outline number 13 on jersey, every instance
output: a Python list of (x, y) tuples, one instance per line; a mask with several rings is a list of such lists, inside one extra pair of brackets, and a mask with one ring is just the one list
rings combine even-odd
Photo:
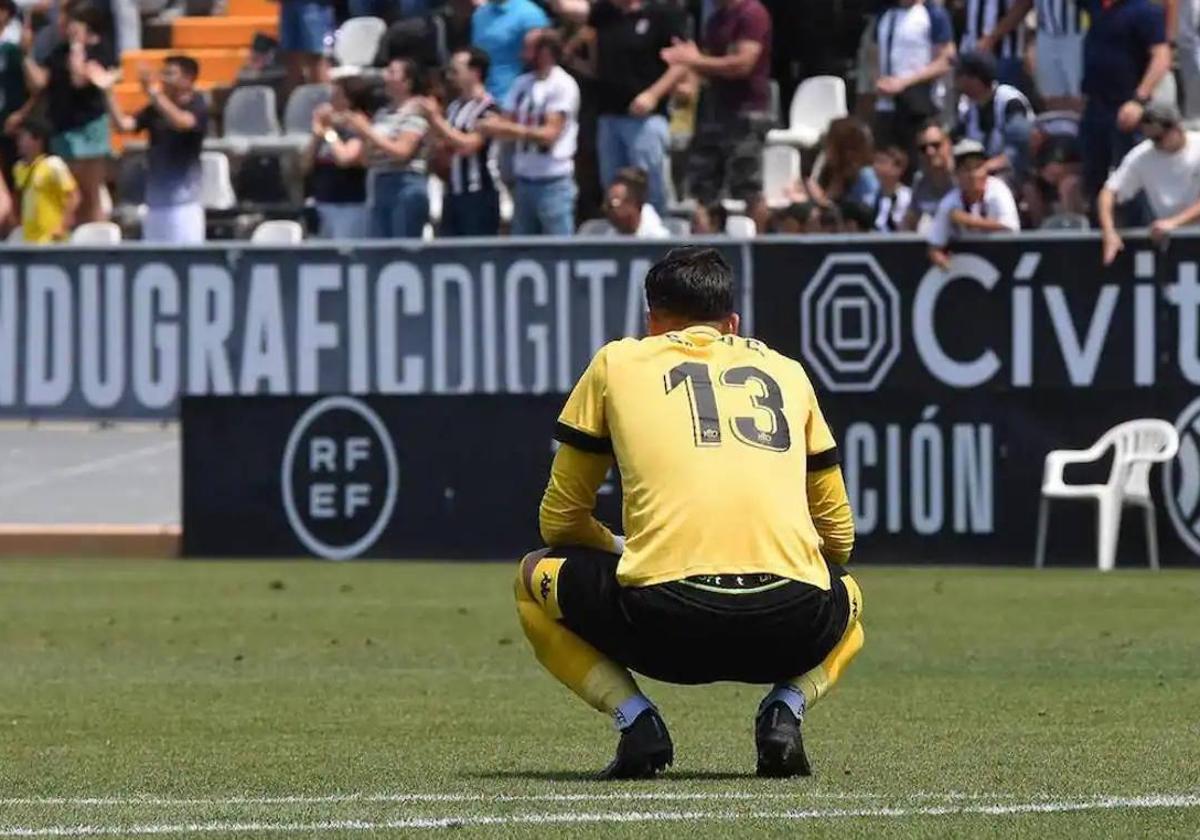
[(683, 362), (672, 368), (664, 377), (665, 394), (669, 399), (681, 386), (687, 397), (690, 410), (694, 441), (697, 447), (721, 446), (723, 442), (722, 424), (714, 387), (745, 391), (749, 413), (731, 417), (728, 424), (733, 435), (741, 444), (776, 452), (786, 452), (791, 446), (790, 430), (783, 409), (783, 394), (776, 380), (760, 368), (752, 366), (736, 366), (720, 372), (715, 382), (709, 365), (698, 362)]

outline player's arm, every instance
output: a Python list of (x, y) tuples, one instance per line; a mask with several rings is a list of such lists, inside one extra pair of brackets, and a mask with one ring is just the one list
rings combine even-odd
[(607, 348), (601, 348), (570, 394), (556, 425), (555, 437), (561, 445), (553, 462), (550, 479), (539, 509), (539, 522), (542, 539), (550, 546), (580, 545), (619, 554), (623, 547), (610, 531), (593, 516), (597, 493), (614, 459), (605, 412), (605, 397), (607, 374)]
[(593, 516), (597, 493), (614, 461), (612, 454), (585, 451), (565, 442), (555, 455), (548, 484), (539, 507), (539, 526), (543, 541), (550, 546), (584, 546), (618, 554), (621, 546), (610, 530)]
[[(855, 532), (852, 513), (840, 465), (835, 465), (816, 471), (810, 470), (807, 477), (807, 490), (810, 513), (822, 542), (822, 553), (829, 561), (844, 564), (849, 561), (853, 549)], [(810, 456), (810, 462), (822, 456)], [(836, 454), (836, 449), (828, 451)]]
[(821, 551), (828, 561), (843, 564), (850, 559), (854, 543), (854, 530), (853, 517), (840, 466), (840, 459), (836, 443), (809, 384), (810, 404), (805, 432), (808, 457), (806, 487), (810, 514), (822, 542)]

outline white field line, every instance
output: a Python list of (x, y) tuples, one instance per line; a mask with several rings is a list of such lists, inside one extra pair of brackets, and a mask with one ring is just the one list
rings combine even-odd
[(492, 816), (416, 817), (387, 820), (347, 820), (304, 822), (239, 822), (223, 821), (119, 825), (66, 825), (42, 827), (0, 826), (0, 837), (71, 837), (222, 833), (305, 833), (431, 829), (508, 825), (551, 825), (772, 820), (789, 821), (858, 818), (903, 818), (928, 816), (977, 815), (999, 816), (1038, 813), (1057, 813), (1102, 810), (1200, 807), (1200, 795), (1151, 795), (1138, 797), (1111, 797), (1091, 800), (936, 806), (736, 812), (728, 811), (648, 811), (556, 813), (538, 813)]
[(121, 796), (89, 797), (28, 797), (0, 798), (0, 806), (60, 806), (105, 807), (142, 806), (167, 807), (204, 806), (208, 807), (374, 803), (394, 804), (417, 803), (493, 803), (623, 801), (713, 801), (726, 800), (749, 801), (821, 799), (860, 800), (990, 800), (1024, 798), (1052, 800), (1052, 796), (1001, 793), (919, 792), (897, 796), (860, 792), (812, 792), (798, 790), (787, 793), (726, 792), (631, 792), (520, 794), (458, 793), (380, 793), (358, 792), (318, 795), (242, 796), (216, 798), (181, 798), (134, 794)]

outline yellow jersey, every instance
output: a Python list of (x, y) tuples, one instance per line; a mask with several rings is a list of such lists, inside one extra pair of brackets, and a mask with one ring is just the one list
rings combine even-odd
[(19, 161), (14, 168), (14, 181), (21, 194), (23, 241), (42, 245), (63, 237), (63, 223), (66, 215), (69, 196), (77, 190), (76, 182), (66, 163), (58, 156), (42, 155), (30, 163)]
[(611, 342), (599, 351), (575, 387), (558, 419), (556, 438), (588, 453), (612, 452), (619, 468), (623, 490), (625, 544), (616, 575), (622, 586), (646, 586), (696, 575), (770, 573), (829, 589), (830, 581), (806, 492), (807, 475), (838, 465), (836, 444), (803, 366), (753, 339), (721, 334), (711, 327), (699, 326), (659, 336)]

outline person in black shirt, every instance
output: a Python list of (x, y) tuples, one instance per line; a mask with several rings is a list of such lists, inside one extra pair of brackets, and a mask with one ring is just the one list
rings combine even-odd
[(489, 164), (491, 140), (476, 128), (482, 119), (500, 115), (500, 110), (486, 89), (485, 83), (490, 65), (488, 54), (474, 47), (454, 53), (448, 69), (449, 80), (458, 94), (443, 116), (436, 101), (430, 98), (421, 99), (420, 104), (430, 122), (431, 132), (437, 139), (438, 152), (447, 156), (446, 172), (442, 173), (447, 187), (443, 207), (440, 236), (496, 236), (500, 221), (499, 196)]
[(600, 181), (607, 187), (620, 169), (632, 166), (646, 171), (649, 179), (649, 202), (661, 216), (666, 213), (665, 158), (668, 140), (667, 102), (674, 89), (687, 75), (687, 69), (680, 65), (669, 67), (660, 56), (661, 51), (685, 37), (683, 15), (673, 4), (655, 0), (552, 0), (552, 8), (562, 17), (594, 28), (596, 35), (596, 52), (598, 125), (597, 146)]
[(318, 108), (313, 117), (312, 138), (303, 159), (310, 174), (311, 196), (315, 202), (320, 224), (319, 234), (321, 238), (344, 240), (362, 239), (368, 237), (368, 217), (366, 205), (366, 176), (363, 141), (347, 124), (344, 115), (355, 112), (369, 119), (373, 109), (373, 93), (370, 83), (362, 77), (349, 77), (334, 82), (331, 102)]
[(165, 60), (157, 81), (146, 67), (138, 76), (149, 103), (136, 117), (124, 114), (109, 90), (108, 107), (115, 124), (124, 132), (147, 131), (149, 136), (146, 194), (147, 213), (143, 225), (143, 239), (156, 242), (178, 244), (194, 244), (204, 242), (206, 221), (202, 198), (202, 174), (200, 157), (208, 122), (207, 101), (193, 89), (199, 72), (198, 63), (190, 56), (172, 55)]
[(38, 103), (44, 102), (47, 116), (55, 132), (51, 140), (50, 151), (67, 162), (79, 186), (81, 203), (75, 220), (80, 223), (104, 219), (99, 197), (111, 148), (106, 90), (113, 82), (110, 69), (115, 63), (111, 45), (103, 40), (99, 34), (104, 24), (104, 14), (86, 2), (65, 6), (59, 18), (63, 39), (49, 55), (44, 66), (26, 61), (27, 79), (35, 93), (22, 109), (10, 116), (5, 129), (13, 132)]

